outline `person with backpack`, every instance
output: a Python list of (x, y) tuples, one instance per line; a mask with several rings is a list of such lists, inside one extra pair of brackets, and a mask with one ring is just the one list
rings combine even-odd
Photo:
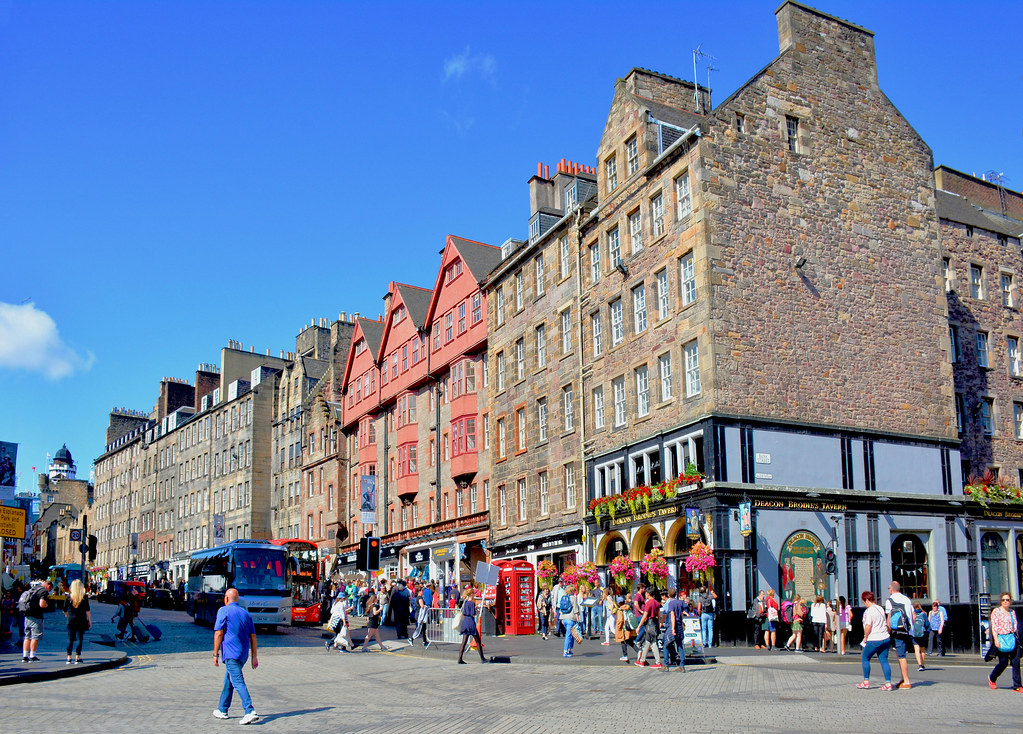
[(631, 647), (638, 657), (639, 652), (635, 642), (636, 632), (638, 625), (638, 620), (632, 609), (631, 595), (627, 595), (617, 606), (615, 617), (615, 640), (621, 644), (622, 650), (621, 662), (629, 663), (628, 648)]
[(928, 617), (919, 603), (914, 605), (914, 613), (915, 615), (912, 630), (914, 645), (915, 656), (918, 663), (918, 671), (925, 671), (925, 646), (927, 642), (929, 634), (929, 626)]
[(661, 609), (665, 619), (663, 654), (665, 668), (669, 671), (673, 664), (685, 671), (685, 662), (683, 616), (683, 608), (675, 589), (668, 589), (667, 594), (668, 600)]
[(766, 613), (765, 592), (761, 589), (751, 605), (747, 613), (747, 618), (753, 626), (753, 632), (752, 636), (754, 649), (762, 649), (766, 646), (759, 644), (759, 640), (763, 623), (766, 618)]
[(780, 617), (778, 603), (775, 597), (775, 591), (769, 588), (765, 599), (766, 613), (762, 627), (764, 634), (764, 640), (769, 651), (773, 649), (779, 649), (777, 645), (777, 625)]
[(658, 669), (663, 668), (661, 661), (660, 651), (657, 642), (659, 632), (660, 612), (659, 592), (654, 588), (648, 588), (645, 593), (646, 601), (643, 605), (643, 612), (639, 622), (639, 627), (645, 629), (643, 641), (638, 658), (635, 663), (638, 667), (646, 667), (646, 660), (648, 652), (652, 650), (654, 654), (654, 664), (649, 667)]
[(558, 611), (560, 607), (562, 599), (566, 591), (561, 584), (559, 579), (554, 585), (551, 592), (551, 598), (553, 603), (552, 608), (552, 620), (554, 623), (554, 636), (561, 637), (564, 632), (563, 626), (558, 615)]
[(41, 662), (36, 654), (40, 638), (42, 637), (44, 624), (43, 620), (44, 610), (49, 607), (48, 595), (52, 588), (52, 583), (48, 580), (44, 580), (38, 586), (32, 587), (23, 592), (18, 602), (18, 608), (25, 618), (24, 624), (23, 663)]
[(580, 608), (575, 585), (569, 585), (562, 596), (558, 605), (558, 617), (565, 630), (565, 639), (563, 653), (563, 657), (569, 658), (573, 657), (573, 650), (575, 642), (575, 629), (580, 619)]
[(885, 604), (885, 611), (888, 616), (888, 624), (897, 654), (902, 677), (896, 687), (902, 689), (911, 689), (908, 673), (908, 663), (906, 659), (907, 648), (912, 639), (912, 633), (915, 616), (911, 600), (900, 592), (900, 582), (892, 581), (888, 587), (890, 595)]
[(795, 598), (789, 609), (791, 630), (791, 634), (785, 646), (787, 650), (794, 650), (791, 646), (794, 641), (796, 652), (803, 652), (802, 640), (803, 636), (803, 624), (806, 614), (806, 609), (805, 604), (800, 595), (796, 594)]

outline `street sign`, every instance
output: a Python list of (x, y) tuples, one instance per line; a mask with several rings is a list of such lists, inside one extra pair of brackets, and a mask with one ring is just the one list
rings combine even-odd
[(82, 530), (77, 528), (72, 528), (69, 532), (69, 540), (72, 542), (82, 542)]
[(26, 537), (26, 513), (25, 509), (0, 506), (0, 537), (23, 539)]

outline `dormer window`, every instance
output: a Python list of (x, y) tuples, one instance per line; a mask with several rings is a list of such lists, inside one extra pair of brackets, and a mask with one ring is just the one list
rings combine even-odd
[(398, 324), (405, 318), (406, 314), (406, 310), (404, 306), (399, 306), (397, 310), (393, 313), (392, 318), (392, 325)]

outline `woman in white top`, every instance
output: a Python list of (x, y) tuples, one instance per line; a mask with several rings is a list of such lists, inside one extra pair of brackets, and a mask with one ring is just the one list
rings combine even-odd
[(610, 645), (611, 639), (615, 634), (615, 627), (617, 607), (618, 606), (611, 588), (604, 588), (601, 603), (605, 616), (604, 633), (605, 639), (602, 645)]
[(867, 607), (863, 615), (864, 645), (861, 657), (864, 678), (862, 682), (857, 684), (857, 688), (866, 689), (870, 687), (869, 680), (871, 666), (870, 659), (876, 654), (886, 681), (880, 690), (887, 691), (893, 690), (891, 679), (891, 670), (888, 660), (888, 652), (891, 642), (890, 633), (884, 609), (875, 604), (875, 598), (874, 593), (868, 590), (861, 593), (861, 598)]
[(827, 624), (828, 617), (827, 612), (827, 607), (822, 596), (818, 595), (811, 606), (810, 613), (811, 624), (813, 624), (818, 648), (818, 652), (825, 652), (825, 631)]

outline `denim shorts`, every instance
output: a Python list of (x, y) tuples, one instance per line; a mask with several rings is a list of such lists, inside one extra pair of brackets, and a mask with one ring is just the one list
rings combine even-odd
[(43, 623), (41, 619), (30, 617), (25, 617), (25, 623), (24, 627), (25, 633), (25, 637), (30, 640), (37, 640), (41, 638), (43, 634)]
[(897, 655), (900, 660), (906, 658), (907, 654), (907, 643), (911, 639), (900, 635), (893, 635), (892, 639)]

